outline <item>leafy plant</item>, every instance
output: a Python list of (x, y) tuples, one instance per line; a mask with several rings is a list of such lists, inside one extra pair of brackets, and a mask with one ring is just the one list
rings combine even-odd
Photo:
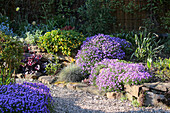
[(59, 70), (61, 68), (61, 64), (59, 64), (59, 60), (55, 59), (55, 60), (54, 64), (53, 62), (51, 62), (47, 64), (45, 70), (46, 70), (46, 74), (51, 75), (52, 75), (56, 74), (57, 70)]
[(149, 28), (147, 29), (153, 32), (157, 31), (158, 32), (162, 31), (167, 32), (169, 32), (170, 28), (169, 26), (170, 24), (169, 25), (170, 20), (169, 17), (170, 17), (168, 8), (166, 8), (170, 6), (170, 4), (168, 0), (147, 0), (147, 5), (143, 6), (144, 7), (138, 10), (141, 11), (147, 11), (148, 13), (147, 12), (147, 16), (144, 20), (145, 27)]
[(167, 35), (169, 36), (165, 39), (164, 40), (163, 45), (164, 43), (164, 49), (163, 50), (166, 54), (170, 54), (170, 34)]
[(22, 60), (23, 64), (22, 66), (21, 64), (21, 69), (23, 74), (25, 75), (26, 74), (34, 74), (36, 72), (40, 72), (44, 74), (46, 72), (45, 69), (45, 63), (41, 62), (42, 55), (37, 55), (34, 53), (30, 55), (25, 54), (24, 56), (26, 57)]
[(11, 78), (13, 71), (9, 72), (9, 69), (1, 68), (0, 72), (1, 70), (0, 81), (0, 86), (3, 85), (7, 85), (13, 83), (14, 83), (14, 79), (12, 78)]
[(76, 63), (83, 69), (83, 73), (88, 75), (90, 72), (91, 68), (93, 67), (96, 62), (100, 62), (102, 60), (106, 58), (114, 59), (115, 58), (121, 59), (125, 56), (125, 52), (121, 49), (123, 48), (127, 48), (125, 47), (130, 46), (128, 42), (127, 43), (125, 39), (122, 39), (114, 37), (110, 37), (109, 35), (100, 34), (90, 37), (88, 37), (83, 43), (80, 50), (78, 52), (76, 56)]
[(0, 14), (0, 25), (3, 21), (5, 24), (5, 25), (9, 23), (9, 19), (6, 15), (5, 17), (1, 12)]
[(25, 40), (27, 44), (34, 44), (32, 45), (36, 44), (40, 36), (41, 38), (42, 34), (42, 31), (38, 30), (36, 30), (36, 31), (32, 33), (28, 32), (26, 32), (26, 36)]
[(149, 58), (147, 60), (147, 66), (149, 70), (151, 69), (152, 65), (152, 60), (153, 59)]
[(133, 106), (138, 107), (139, 107), (139, 101), (138, 103), (137, 99), (133, 99), (132, 104)]
[(14, 34), (12, 29), (9, 28), (9, 24), (5, 24), (3, 21), (0, 25), (0, 31), (6, 34), (7, 35), (15, 36), (15, 34)]
[[(21, 62), (23, 55), (23, 46), (21, 42), (14, 38), (7, 35), (6, 35), (0, 31), (0, 62), (1, 60), (0, 65), (0, 70), (3, 72), (0, 74), (4, 74), (4, 75), (4, 79), (6, 75), (7, 77), (9, 74), (11, 79), (12, 78), (11, 73), (13, 69), (14, 71), (14, 75), (15, 73), (21, 64)], [(3, 69), (8, 69), (5, 71), (3, 71)], [(5, 74), (3, 73), (7, 73)]]
[(170, 80), (170, 57), (168, 60), (167, 58), (163, 59), (159, 57), (159, 60), (155, 62), (153, 62), (153, 66), (155, 69), (155, 76), (156, 76), (162, 79), (163, 80)]
[(126, 84), (132, 85), (136, 84), (140, 84), (147, 81), (151, 76), (148, 72), (145, 71), (145, 67), (141, 64), (129, 63), (121, 62), (117, 59), (105, 59), (100, 62), (97, 62), (94, 66), (91, 71), (91, 75), (89, 77), (90, 83), (99, 87), (99, 89), (102, 89), (106, 91), (119, 91), (123, 90), (123, 86)]
[(74, 64), (72, 64), (68, 65), (68, 66), (63, 68), (59, 74), (58, 77), (58, 81), (73, 82), (79, 82), (84, 79), (83, 78), (83, 77), (81, 73), (82, 71), (80, 67), (78, 65)]
[(144, 28), (144, 30), (139, 32), (139, 34), (135, 34), (135, 45), (133, 45), (134, 49), (133, 47), (134, 51), (131, 57), (132, 59), (134, 55), (136, 57), (138, 61), (142, 61), (146, 62), (147, 58), (156, 58), (157, 54), (160, 53), (164, 46), (162, 45), (158, 45), (159, 43), (159, 41), (156, 41), (158, 37), (157, 36), (156, 34), (148, 33), (146, 28)]
[(14, 113), (26, 112), (30, 112), (34, 113), (39, 112), (49, 113), (50, 112), (50, 108), (53, 104), (53, 100), (51, 95), (50, 93), (50, 89), (46, 86), (40, 83), (31, 83), (25, 82), (22, 84), (16, 84), (4, 85), (0, 86), (0, 90), (1, 94), (0, 99), (0, 111), (3, 113), (9, 113), (16, 112)]
[(122, 102), (128, 100), (127, 96), (125, 95), (123, 95), (120, 99)]
[(79, 26), (78, 26), (80, 31), (89, 36), (94, 35), (98, 33), (108, 34), (112, 32), (112, 28), (116, 22), (116, 18), (110, 13), (116, 11), (113, 8), (112, 1), (110, 0), (101, 0), (103, 1), (97, 0), (86, 0), (84, 4), (79, 8), (78, 7), (79, 19)]
[(77, 7), (82, 4), (77, 4), (76, 8), (75, 5), (77, 1), (75, 0), (65, 0), (64, 2), (61, 0), (59, 0), (57, 4), (55, 5), (57, 6), (56, 13), (56, 17), (54, 19), (57, 21), (59, 29), (61, 26), (61, 28), (67, 26), (76, 26), (76, 25), (78, 18)]
[(45, 35), (41, 37), (39, 37), (38, 45), (39, 47), (44, 49), (47, 50), (48, 53), (50, 53), (54, 54), (58, 52), (60, 53), (60, 52), (64, 55), (68, 55), (68, 56), (72, 55), (73, 51), (74, 53), (76, 49), (78, 49), (84, 39), (84, 36), (81, 34), (75, 31), (71, 30), (66, 31), (64, 30), (61, 31), (60, 29), (56, 30), (53, 30), (50, 32), (45, 33)]

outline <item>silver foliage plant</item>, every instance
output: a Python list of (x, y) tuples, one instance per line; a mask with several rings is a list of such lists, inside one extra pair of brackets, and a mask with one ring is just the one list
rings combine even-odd
[(82, 73), (81, 75), (82, 70), (81, 67), (76, 64), (72, 63), (70, 64), (66, 67), (64, 67), (61, 71), (58, 76), (58, 81), (73, 82), (81, 82), (79, 81), (83, 80)]

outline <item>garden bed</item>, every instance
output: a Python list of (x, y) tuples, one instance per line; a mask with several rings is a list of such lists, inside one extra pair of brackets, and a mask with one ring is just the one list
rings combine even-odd
[[(54, 85), (61, 88), (67, 88), (73, 90), (81, 90), (100, 96), (105, 96), (109, 99), (120, 99), (124, 97), (131, 101), (131, 102), (136, 101), (137, 105), (140, 106), (147, 106), (164, 107), (169, 108), (170, 106), (169, 102), (170, 100), (170, 83), (163, 83), (159, 82), (153, 83), (145, 83), (142, 85), (131, 85), (133, 86), (127, 85), (126, 84), (124, 92), (107, 92), (100, 90), (96, 87), (85, 83), (73, 83), (59, 82), (55, 82)], [(41, 83), (49, 84), (51, 80), (51, 77), (43, 76), (40, 79), (39, 77), (39, 81), (43, 82)]]

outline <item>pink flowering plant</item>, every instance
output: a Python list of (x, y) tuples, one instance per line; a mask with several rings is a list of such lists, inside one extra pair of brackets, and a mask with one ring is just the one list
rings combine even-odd
[(99, 87), (99, 89), (103, 89), (106, 91), (119, 91), (123, 90), (123, 86), (126, 84), (132, 85), (136, 84), (140, 84), (147, 81), (152, 76), (147, 72), (145, 71), (145, 67), (141, 64), (133, 63), (129, 63), (125, 61), (123, 62), (117, 59), (105, 59), (95, 64), (91, 71), (91, 75), (89, 76), (90, 82), (90, 83)]
[(51, 95), (50, 92), (49, 88), (41, 83), (31, 83), (25, 82), (22, 84), (14, 84), (4, 85), (0, 86), (0, 113), (49, 113), (53, 104), (53, 100)]
[(102, 60), (106, 58), (115, 59), (121, 59), (125, 56), (125, 52), (121, 49), (131, 46), (130, 45), (125, 39), (121, 39), (116, 37), (110, 37), (109, 35), (99, 34), (91, 37), (88, 37), (83, 43), (80, 50), (78, 52), (76, 56), (76, 62), (83, 70), (82, 74), (83, 72), (86, 75), (90, 74), (90, 71), (92, 67), (93, 67), (96, 62), (100, 62)]

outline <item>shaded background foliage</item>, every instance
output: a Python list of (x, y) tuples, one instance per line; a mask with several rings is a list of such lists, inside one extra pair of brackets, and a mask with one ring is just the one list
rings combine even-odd
[[(59, 27), (63, 27), (67, 25), (75, 26), (76, 29), (82, 32), (88, 32), (88, 34), (103, 33), (119, 32), (122, 30), (128, 30), (126, 31), (134, 30), (138, 30), (139, 26), (145, 26), (150, 29), (154, 32), (160, 32), (162, 33), (169, 32), (170, 27), (169, 23), (169, 7), (170, 3), (166, 0), (118, 0), (120, 1), (114, 0), (0, 0), (0, 12), (4, 15), (8, 16), (12, 22), (16, 22), (16, 21), (20, 20), (20, 23), (27, 21), (30, 23), (35, 20), (38, 23), (42, 22), (46, 23), (55, 21), (55, 26)], [(20, 7), (20, 11), (16, 12), (16, 7)], [(16, 26), (14, 30), (18, 28)], [(93, 25), (90, 23), (94, 23)]]

